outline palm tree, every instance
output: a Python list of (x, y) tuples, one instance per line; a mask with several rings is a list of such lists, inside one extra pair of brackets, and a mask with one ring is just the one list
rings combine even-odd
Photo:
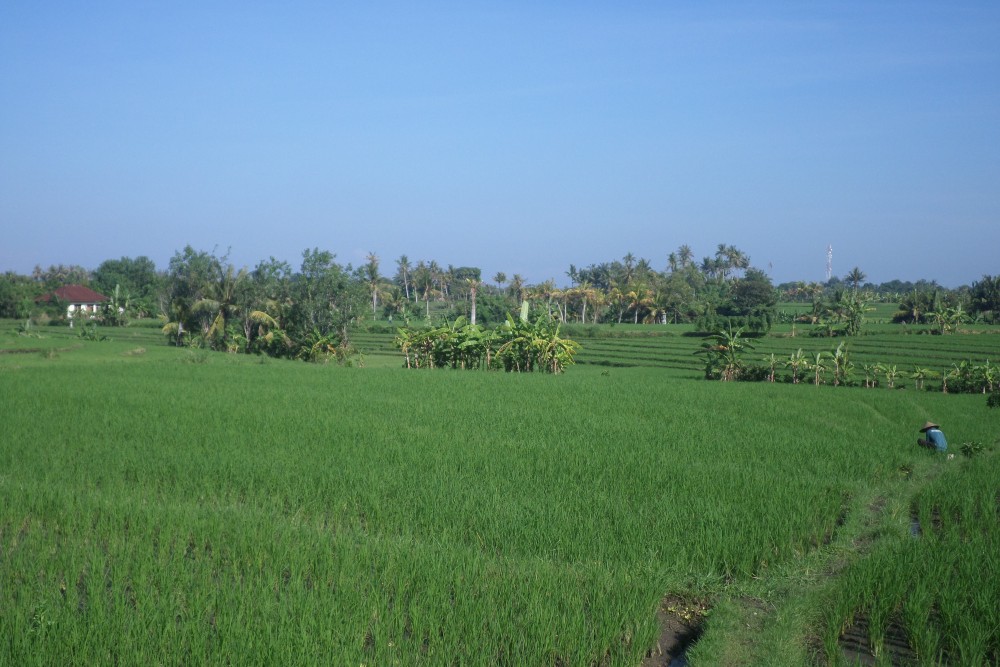
[(232, 265), (219, 263), (216, 267), (215, 280), (207, 286), (206, 296), (195, 303), (192, 308), (193, 313), (204, 313), (210, 316), (211, 322), (204, 330), (205, 338), (210, 341), (213, 348), (224, 349), (228, 323), (231, 316), (235, 313), (237, 305), (237, 292), (246, 277), (247, 273), (245, 269), (235, 270)]
[(859, 267), (854, 267), (847, 275), (845, 278), (846, 281), (852, 283), (854, 292), (857, 292), (860, 284), (868, 277), (863, 273)]
[(525, 285), (523, 277), (519, 274), (514, 274), (510, 281), (510, 290), (513, 294), (515, 298), (515, 302), (519, 304), (524, 300), (524, 291)]
[(414, 272), (414, 286), (415, 284), (414, 297), (418, 291), (422, 292), (422, 297), (425, 302), (426, 319), (430, 320), (429, 309), (429, 302), (432, 296), (436, 293), (435, 286), (435, 276), (431, 267), (420, 261), (418, 263)]
[(685, 268), (690, 265), (693, 261), (694, 254), (692, 249), (686, 243), (678, 248), (678, 256), (681, 268)]
[(446, 295), (445, 272), (435, 260), (431, 260), (428, 265), (428, 269), (430, 273), (432, 281), (434, 285), (434, 292), (437, 298), (442, 299)]
[(639, 314), (640, 308), (647, 308), (654, 303), (653, 296), (645, 284), (636, 284), (626, 295), (629, 302), (629, 309), (634, 310), (634, 324), (638, 323)]
[(623, 259), (624, 270), (622, 274), (623, 281), (627, 285), (631, 285), (632, 282), (635, 276), (634, 272), (635, 260), (635, 256), (630, 252), (628, 252)]
[(507, 275), (501, 271), (497, 272), (493, 278), (493, 281), (497, 283), (498, 293), (502, 294), (503, 290), (503, 284), (507, 282)]
[(376, 317), (378, 298), (382, 291), (381, 287), (382, 279), (379, 273), (379, 260), (373, 251), (366, 256), (367, 262), (364, 268), (365, 278), (372, 297), (373, 319)]
[(588, 300), (592, 298), (595, 293), (595, 291), (589, 281), (583, 280), (575, 290), (576, 296), (580, 299), (582, 304), (581, 308), (580, 321), (582, 323), (586, 323), (586, 315)]
[(576, 284), (576, 282), (580, 277), (580, 273), (577, 269), (575, 264), (570, 264), (569, 268), (566, 272), (566, 277), (569, 278), (569, 283), (571, 287)]
[(408, 301), (410, 297), (409, 286), (409, 276), (411, 269), (410, 263), (407, 256), (405, 254), (400, 256), (397, 262), (397, 279), (402, 278), (405, 295)]
[(473, 278), (467, 278), (466, 283), (469, 290), (471, 304), (470, 323), (474, 326), (476, 323), (476, 310), (477, 292), (481, 282)]
[(620, 324), (627, 309), (627, 303), (626, 294), (620, 288), (616, 281), (612, 281), (611, 287), (608, 293), (608, 303), (612, 305), (618, 312), (617, 323)]

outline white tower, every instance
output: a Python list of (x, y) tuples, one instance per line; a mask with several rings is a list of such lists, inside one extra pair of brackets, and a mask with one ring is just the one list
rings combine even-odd
[(833, 252), (832, 245), (828, 245), (827, 251), (826, 274), (826, 281), (829, 282), (832, 277), (832, 262)]

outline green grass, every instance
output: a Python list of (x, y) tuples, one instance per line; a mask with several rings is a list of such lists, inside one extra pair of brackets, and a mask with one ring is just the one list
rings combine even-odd
[[(366, 353), (366, 368), (342, 368), (167, 348), (155, 329), (106, 330), (110, 342), (81, 341), (62, 329), (29, 343), (57, 353), (0, 354), (0, 402), (5, 412), (0, 472), (0, 664), (108, 663), (463, 664), (637, 664), (658, 637), (654, 610), (668, 592), (707, 598), (717, 610), (694, 657), (713, 665), (734, 652), (792, 666), (811, 656), (810, 637), (824, 638), (845, 620), (823, 609), (852, 613), (867, 600), (853, 595), (893, 562), (852, 549), (853, 537), (871, 528), (869, 505), (878, 494), (898, 500), (904, 510), (877, 517), (885, 549), (930, 548), (908, 537), (910, 503), (931, 508), (959, 470), (981, 485), (996, 477), (997, 459), (990, 452), (956, 466), (915, 448), (916, 428), (928, 418), (942, 423), (954, 447), (969, 439), (994, 444), (1000, 434), (1000, 411), (988, 411), (983, 396), (695, 381), (700, 365), (670, 367), (671, 359), (687, 360), (701, 339), (672, 336), (585, 340), (593, 359), (562, 376), (403, 371), (389, 354)], [(750, 597), (771, 611), (768, 627), (749, 638), (743, 632)], [(943, 620), (937, 643), (958, 652), (968, 641)], [(926, 337), (933, 353), (985, 337)], [(814, 576), (842, 558), (849, 577)], [(25, 338), (0, 332), (0, 349), (22, 346)], [(961, 570), (952, 581), (958, 591), (969, 591), (970, 573)], [(614, 353), (631, 362), (628, 368), (597, 364)], [(932, 585), (936, 570), (926, 570), (922, 586)]]

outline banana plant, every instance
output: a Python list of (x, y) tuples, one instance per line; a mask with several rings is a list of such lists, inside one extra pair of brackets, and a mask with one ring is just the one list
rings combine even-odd
[(753, 346), (743, 337), (744, 327), (739, 327), (735, 329), (731, 326), (705, 338), (700, 350), (694, 353), (707, 355), (706, 368), (706, 377), (711, 378), (717, 376), (723, 381), (733, 381), (737, 379), (744, 367), (742, 356), (744, 350), (754, 350)]
[(796, 352), (792, 353), (787, 361), (784, 362), (785, 367), (790, 368), (792, 380), (793, 384), (798, 384), (801, 380), (803, 371), (808, 367), (808, 360), (805, 356), (802, 349), (800, 347)]

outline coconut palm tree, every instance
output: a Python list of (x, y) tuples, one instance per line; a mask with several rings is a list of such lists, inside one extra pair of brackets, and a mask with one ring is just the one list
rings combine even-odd
[(372, 300), (372, 305), (373, 319), (375, 319), (377, 311), (378, 298), (383, 292), (383, 280), (379, 272), (379, 259), (374, 252), (370, 252), (366, 257), (367, 263), (363, 268), (363, 272)]
[(693, 250), (688, 245), (684, 244), (679, 247), (678, 252), (678, 257), (680, 262), (680, 266), (682, 269), (692, 264), (694, 256)]
[(631, 284), (635, 277), (635, 257), (630, 251), (623, 257), (622, 274), (622, 279), (625, 285), (631, 285)]
[(470, 323), (474, 326), (476, 323), (476, 309), (477, 293), (480, 285), (480, 281), (473, 278), (466, 278), (466, 284), (469, 291), (471, 304)]
[(409, 277), (411, 270), (410, 262), (405, 254), (399, 257), (397, 261), (397, 280), (402, 280), (405, 294), (407, 300), (410, 300)]
[(498, 293), (501, 294), (503, 293), (503, 286), (507, 281), (507, 275), (501, 271), (497, 272), (493, 278), (493, 280), (497, 285)]
[(856, 294), (859, 288), (859, 285), (867, 278), (866, 274), (858, 267), (854, 267), (845, 277), (845, 280), (853, 285), (853, 290)]
[(515, 298), (515, 303), (520, 304), (524, 299), (525, 283), (523, 277), (519, 274), (514, 274), (510, 281), (510, 291)]
[(193, 304), (192, 311), (195, 315), (201, 313), (207, 316), (206, 322), (211, 322), (204, 328), (204, 337), (214, 349), (226, 349), (225, 339), (228, 334), (228, 322), (237, 309), (237, 292), (247, 275), (246, 269), (235, 270), (233, 266), (227, 263), (221, 262), (215, 266), (216, 273), (212, 282), (207, 285), (206, 296)]
[(653, 295), (645, 284), (641, 283), (635, 285), (627, 294), (628, 304), (630, 310), (634, 311), (634, 323), (638, 324), (640, 309), (647, 308), (653, 304)]

